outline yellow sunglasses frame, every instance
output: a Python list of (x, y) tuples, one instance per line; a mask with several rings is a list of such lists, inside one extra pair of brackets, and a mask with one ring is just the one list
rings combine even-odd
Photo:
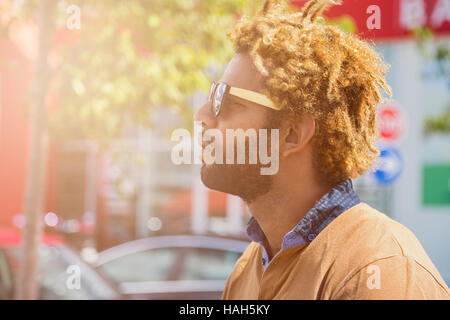
[[(270, 108), (274, 110), (280, 110), (280, 108), (276, 107), (271, 100), (264, 95), (260, 93), (253, 91), (236, 87), (231, 86), (223, 82), (219, 82), (213, 81), (212, 85), (208, 99), (212, 102), (212, 110), (216, 117), (217, 117), (220, 112), (222, 105), (223, 97), (226, 93), (260, 105)], [(214, 106), (214, 99), (216, 91), (219, 86), (226, 86), (219, 106)]]

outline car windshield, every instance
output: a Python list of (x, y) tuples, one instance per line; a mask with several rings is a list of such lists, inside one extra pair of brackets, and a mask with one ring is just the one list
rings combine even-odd
[(123, 255), (105, 263), (99, 267), (101, 272), (118, 283), (127, 282), (138, 282), (176, 280), (225, 280), (231, 272), (237, 259), (238, 259), (241, 253), (237, 252), (208, 248), (198, 248), (190, 247), (182, 248), (172, 247), (144, 250)]
[(187, 248), (183, 265), (178, 276), (179, 280), (226, 280), (240, 255), (239, 252), (220, 250), (208, 248)]
[[(40, 299), (72, 300), (81, 299), (116, 299), (118, 295), (111, 285), (94, 270), (84, 262), (74, 253), (70, 249), (59, 246), (41, 246), (39, 249), (39, 271)], [(20, 248), (8, 248), (3, 250), (7, 256), (15, 279), (17, 280), (19, 266), (18, 261), (22, 260)]]
[(179, 250), (176, 248), (162, 248), (160, 249), (148, 250), (131, 253), (113, 260), (99, 267), (101, 272), (118, 283), (125, 282), (158, 281), (168, 280), (171, 268), (176, 262)]

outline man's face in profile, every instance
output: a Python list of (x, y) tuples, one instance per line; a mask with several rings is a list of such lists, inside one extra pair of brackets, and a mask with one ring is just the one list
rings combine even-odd
[[(236, 139), (233, 144), (234, 148), (234, 161), (230, 165), (225, 161), (227, 141), (226, 129), (241, 130), (255, 129), (258, 139), (257, 147), (259, 150), (259, 129), (268, 129), (273, 128), (272, 116), (275, 111), (247, 100), (229, 94), (225, 94), (219, 116), (215, 117), (211, 109), (211, 102), (205, 103), (195, 115), (194, 120), (202, 123), (204, 130), (217, 129), (222, 133), (223, 141), (221, 147), (223, 151), (223, 164), (215, 163), (208, 164), (203, 161), (201, 176), (203, 183), (209, 188), (239, 196), (245, 201), (250, 202), (269, 191), (272, 185), (273, 175), (261, 175), (261, 168), (266, 166), (260, 163), (259, 157), (255, 164), (249, 164), (249, 139), (245, 137), (245, 164), (237, 164), (236, 157), (238, 153)], [(259, 71), (255, 68), (251, 59), (246, 53), (236, 53), (227, 66), (220, 81), (232, 86), (253, 91), (260, 92), (263, 85), (263, 79)], [(270, 130), (268, 130), (267, 147), (270, 154)], [(206, 148), (211, 141), (202, 141), (202, 149)]]

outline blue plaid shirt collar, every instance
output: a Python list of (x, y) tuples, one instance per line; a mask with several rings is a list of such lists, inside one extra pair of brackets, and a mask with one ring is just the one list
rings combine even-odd
[[(334, 187), (328, 192), (311, 208), (294, 228), (285, 235), (283, 239), (281, 251), (291, 247), (300, 246), (306, 242), (311, 243), (319, 233), (339, 215), (360, 202), (360, 200), (353, 187), (352, 181), (349, 179), (343, 181)], [(269, 261), (266, 249), (263, 244), (264, 234), (257, 221), (252, 217), (247, 225), (246, 232), (248, 236), (251, 240), (259, 243), (263, 249), (263, 266), (266, 267)]]

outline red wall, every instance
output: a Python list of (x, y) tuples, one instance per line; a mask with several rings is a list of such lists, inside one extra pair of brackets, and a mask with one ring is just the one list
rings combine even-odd
[(32, 72), (32, 67), (30, 62), (25, 58), (14, 44), (6, 39), (0, 37), (0, 227), (7, 227), (12, 226), (12, 217), (16, 214), (23, 213), (23, 199), (25, 187), (25, 179), (27, 164), (29, 153), (29, 138), (30, 128), (29, 121), (26, 116), (25, 99), (28, 95), (28, 89)]

